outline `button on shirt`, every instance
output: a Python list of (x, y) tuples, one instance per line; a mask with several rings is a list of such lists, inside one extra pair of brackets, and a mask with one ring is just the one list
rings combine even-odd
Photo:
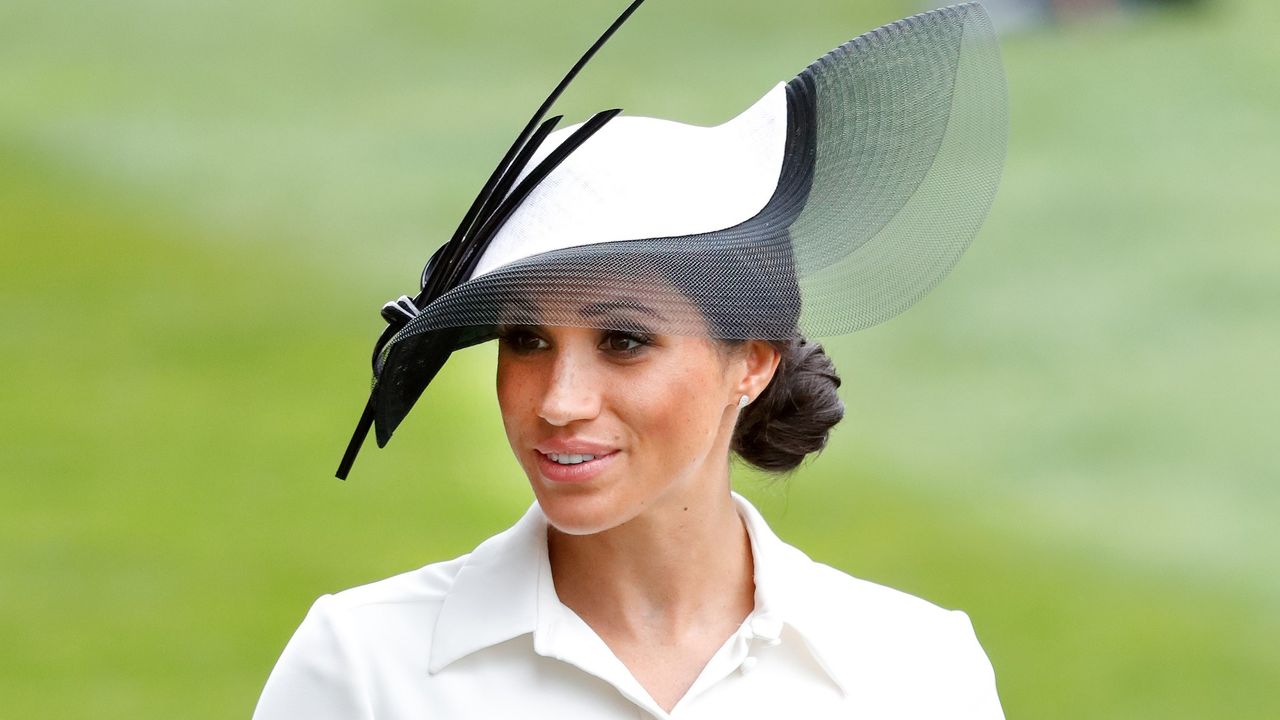
[(736, 493), (733, 499), (748, 531), (754, 561), (755, 607), (736, 632), (725, 641), (671, 712), (664, 712), (593, 630), (556, 597), (547, 552), (547, 520), (536, 502), (513, 527), (481, 544), (469, 555), (318, 599), (288, 644), (268, 680), (254, 715), (255, 720), (417, 720), (437, 718), (626, 718), (723, 719), (799, 717), (992, 720), (1002, 718), (991, 667), (964, 612), (944, 610), (916, 597), (853, 577), (812, 560), (777, 537), (750, 503)]

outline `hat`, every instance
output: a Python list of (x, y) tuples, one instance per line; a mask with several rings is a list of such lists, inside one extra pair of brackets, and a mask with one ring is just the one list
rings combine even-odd
[(902, 312), (929, 291), (952, 268), (977, 232), (992, 202), (1003, 163), (1007, 125), (1005, 90), (995, 33), (981, 4), (965, 3), (915, 15), (858, 36), (821, 57), (788, 81), (777, 84), (737, 116), (711, 128), (606, 110), (577, 125), (553, 131), (560, 118), (542, 119), (569, 81), (643, 0), (635, 0), (578, 61), (529, 121), (473, 203), (453, 237), (432, 255), (421, 275), (419, 293), (387, 303), (381, 312), (388, 325), (375, 345), (371, 394), (336, 475), (345, 479), (371, 425), (382, 448), (453, 351), (494, 338), (503, 323), (632, 329), (639, 316), (649, 332), (736, 339), (836, 335), (869, 327)]

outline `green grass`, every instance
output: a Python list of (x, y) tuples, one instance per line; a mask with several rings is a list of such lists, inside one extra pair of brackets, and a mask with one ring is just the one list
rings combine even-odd
[[(245, 717), (283, 644), (315, 596), (464, 552), (517, 517), (530, 495), (506, 448), (492, 393), (492, 346), (470, 349), (453, 360), (386, 451), (366, 449), (349, 484), (330, 478), (367, 390), (367, 358), (381, 302), (410, 289), (422, 262), (448, 232), (517, 125), (609, 13), (597, 3), (217, 3), (195, 7), (137, 0), (76, 9), (21, 0), (0, 8), (0, 475), (0, 692), (6, 717)], [(822, 456), (781, 486), (744, 473), (738, 480), (783, 535), (818, 559), (969, 612), (994, 663), (1009, 718), (1271, 718), (1279, 715), (1280, 533), (1280, 466), (1273, 439), (1280, 424), (1280, 225), (1274, 202), (1280, 164), (1280, 50), (1265, 40), (1280, 18), (1274, 4), (1234, 0), (1193, 10), (1036, 31), (1005, 42), (1013, 123), (1007, 173), (988, 224), (956, 273), (918, 307), (887, 325), (828, 343), (845, 377), (849, 415)], [(806, 16), (775, 3), (650, 2), (564, 99), (570, 119), (607, 106), (706, 124), (726, 118), (787, 74), (851, 34), (919, 9), (902, 3), (805, 2)]]

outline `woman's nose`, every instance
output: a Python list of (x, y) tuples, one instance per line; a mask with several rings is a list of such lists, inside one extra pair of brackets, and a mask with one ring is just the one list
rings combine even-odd
[(575, 421), (592, 419), (599, 414), (601, 398), (598, 379), (591, 366), (591, 359), (582, 352), (572, 349), (560, 349), (555, 353), (548, 380), (538, 407), (538, 415), (552, 425), (562, 427)]

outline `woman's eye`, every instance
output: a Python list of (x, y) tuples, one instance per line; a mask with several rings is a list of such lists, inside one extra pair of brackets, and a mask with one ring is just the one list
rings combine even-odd
[(621, 354), (633, 354), (648, 343), (645, 339), (634, 335), (622, 333), (612, 333), (605, 338), (604, 347), (609, 351)]
[(515, 351), (521, 353), (536, 351), (548, 347), (548, 343), (537, 335), (527, 330), (512, 329), (502, 332), (500, 337), (502, 341)]

